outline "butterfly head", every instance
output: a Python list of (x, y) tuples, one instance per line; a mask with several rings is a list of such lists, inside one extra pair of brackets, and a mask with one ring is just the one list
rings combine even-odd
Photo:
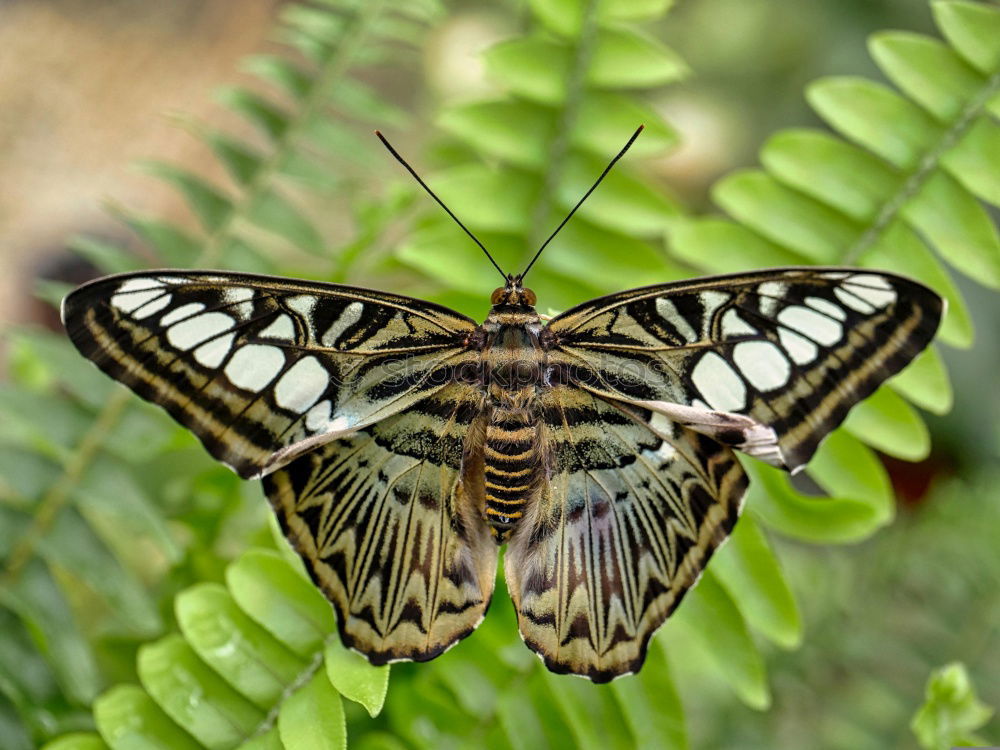
[(495, 307), (534, 307), (537, 301), (535, 293), (522, 285), (522, 275), (508, 274), (505, 286), (495, 289), (491, 296), (491, 304)]

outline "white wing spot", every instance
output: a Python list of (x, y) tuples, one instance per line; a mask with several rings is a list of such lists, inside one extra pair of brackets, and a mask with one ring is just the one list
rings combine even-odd
[(315, 357), (307, 356), (295, 363), (278, 381), (274, 390), (275, 400), (279, 407), (300, 413), (304, 412), (316, 402), (328, 387), (330, 379), (329, 373), (319, 362)]
[(275, 338), (290, 341), (294, 341), (295, 331), (293, 321), (287, 314), (281, 314), (266, 328), (259, 334), (260, 337), (267, 338)]
[(334, 347), (340, 337), (347, 329), (355, 324), (360, 320), (363, 310), (363, 304), (356, 301), (350, 303), (333, 323), (323, 336), (321, 342), (323, 346), (330, 347)]
[(246, 320), (251, 317), (253, 310), (252, 300), (253, 300), (255, 293), (251, 288), (245, 287), (226, 287), (223, 292), (223, 297), (228, 306), (230, 311), (242, 319)]
[(330, 400), (323, 400), (313, 406), (305, 415), (305, 424), (307, 429), (312, 432), (319, 432), (324, 430), (330, 424), (331, 410), (332, 404)]
[(173, 295), (169, 293), (164, 293), (155, 299), (143, 305), (131, 313), (134, 319), (140, 320), (155, 314), (169, 306)]
[(784, 309), (778, 314), (777, 319), (781, 324), (825, 346), (832, 346), (840, 340), (843, 334), (841, 323), (807, 307), (794, 305)]
[(161, 318), (160, 323), (162, 326), (166, 327), (176, 322), (194, 315), (205, 309), (204, 303), (188, 303), (172, 310), (167, 313)]
[(110, 300), (111, 305), (127, 313), (131, 313), (164, 293), (164, 285), (155, 279), (145, 278), (133, 278), (124, 282)]
[(666, 321), (677, 330), (685, 342), (695, 342), (699, 337), (698, 335), (683, 316), (679, 313), (673, 302), (667, 298), (661, 297), (656, 299), (656, 305), (657, 313)]
[(745, 377), (754, 387), (763, 392), (775, 390), (786, 385), (791, 374), (791, 364), (780, 349), (770, 341), (751, 341), (738, 343), (733, 349), (733, 360)]
[(804, 298), (806, 305), (828, 316), (836, 319), (842, 321), (846, 320), (847, 315), (843, 308), (828, 300), (823, 298), (812, 296)]
[(787, 286), (784, 282), (768, 281), (760, 284), (757, 289), (757, 294), (759, 298), (759, 306), (762, 313), (767, 316), (773, 315), (782, 299), (786, 294)]
[(184, 320), (171, 326), (167, 331), (166, 337), (170, 344), (183, 351), (189, 350), (198, 344), (231, 329), (235, 322), (230, 316), (217, 312), (207, 312)]
[(734, 308), (731, 308), (723, 314), (721, 321), (722, 332), (725, 337), (748, 335), (756, 335), (760, 333), (743, 319)]
[(704, 354), (692, 370), (691, 380), (712, 409), (723, 411), (737, 411), (746, 407), (747, 392), (743, 381), (723, 357), (715, 352), (709, 351)]
[(235, 333), (229, 333), (207, 342), (195, 349), (193, 354), (196, 361), (206, 367), (214, 369), (219, 367), (225, 359), (231, 348), (235, 337)]
[(849, 287), (849, 291), (859, 296), (877, 308), (888, 306), (896, 301), (897, 295), (891, 284), (883, 277), (871, 274), (854, 274), (844, 281), (845, 286)]
[(778, 331), (780, 342), (794, 362), (799, 365), (805, 365), (815, 360), (819, 353), (819, 350), (815, 343), (795, 332), (781, 326)]
[(294, 311), (304, 316), (311, 317), (317, 303), (317, 298), (312, 295), (301, 294), (286, 298), (284, 301), (287, 306)]
[(857, 295), (853, 291), (840, 287), (835, 287), (834, 292), (835, 296), (846, 306), (866, 315), (870, 315), (876, 311), (875, 307)]
[(280, 348), (274, 346), (249, 344), (237, 349), (234, 353), (225, 369), (226, 376), (236, 387), (255, 392), (260, 392), (271, 382), (285, 364), (285, 356)]

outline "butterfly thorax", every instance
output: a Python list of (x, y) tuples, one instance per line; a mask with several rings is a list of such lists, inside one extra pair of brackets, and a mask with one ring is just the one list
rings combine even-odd
[(523, 294), (526, 290), (518, 290), (522, 294), (494, 295), (494, 306), (481, 328), (483, 339), (483, 382), (488, 412), (484, 448), (485, 516), (497, 542), (502, 544), (524, 514), (528, 502), (535, 492), (541, 477), (539, 422), (536, 407), (539, 390), (543, 387), (542, 374), (543, 352), (538, 339), (543, 325), (533, 306), (527, 302), (534, 299)]

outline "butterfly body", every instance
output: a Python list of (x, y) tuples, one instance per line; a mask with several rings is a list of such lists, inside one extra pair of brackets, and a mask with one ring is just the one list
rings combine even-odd
[(245, 478), (259, 478), (283, 529), (337, 612), (341, 639), (376, 663), (433, 658), (473, 631), (484, 615), (494, 589), (498, 544), (506, 544), (504, 571), (523, 639), (553, 671), (577, 673), (600, 683), (640, 668), (651, 635), (678, 605), (737, 520), (748, 481), (734, 450), (788, 470), (799, 470), (852, 407), (915, 357), (933, 338), (943, 310), (942, 299), (924, 286), (892, 274), (843, 268), (783, 268), (655, 285), (584, 302), (546, 322), (535, 312), (535, 295), (512, 276), (494, 294), (484, 323), (428, 302), (368, 289), (243, 274), (195, 271), (153, 271), (99, 279), (75, 291), (64, 301), (63, 316), (69, 335), (84, 355), (145, 398), (161, 405), (199, 437), (210, 452)]

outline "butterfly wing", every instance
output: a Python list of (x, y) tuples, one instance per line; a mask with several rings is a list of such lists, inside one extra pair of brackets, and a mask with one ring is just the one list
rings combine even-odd
[(573, 386), (550, 389), (541, 399), (544, 451), (548, 472), (537, 498), (511, 536), (505, 559), (505, 575), (526, 644), (541, 655), (550, 671), (571, 672), (601, 682), (640, 669), (650, 638), (698, 578), (714, 549), (726, 538), (736, 521), (748, 480), (730, 448), (650, 411), (612, 403)]
[(364, 289), (251, 275), (208, 272), (153, 271), (102, 278), (76, 289), (63, 303), (63, 320), (72, 341), (86, 357), (147, 400), (161, 405), (199, 437), (211, 454), (245, 477), (262, 476), (339, 434), (362, 428), (401, 410), (444, 387), (471, 357), (463, 343), (476, 327), (471, 319), (431, 303)]
[(780, 467), (794, 470), (806, 464), (824, 436), (841, 423), (850, 409), (913, 359), (934, 338), (943, 310), (943, 299), (923, 285), (892, 274), (839, 268), (792, 268), (716, 277), (636, 289), (587, 302), (553, 319), (547, 330), (550, 369), (555, 382), (572, 382), (595, 393), (652, 409)]
[(336, 607), (342, 640), (377, 664), (403, 659), (431, 660), (473, 630), (483, 618), (493, 590), (498, 551), (483, 519), (482, 420), (481, 394), (470, 386), (452, 384), (396, 415), (352, 435), (332, 441), (264, 478), (264, 488), (288, 537), (297, 548), (315, 582)]

